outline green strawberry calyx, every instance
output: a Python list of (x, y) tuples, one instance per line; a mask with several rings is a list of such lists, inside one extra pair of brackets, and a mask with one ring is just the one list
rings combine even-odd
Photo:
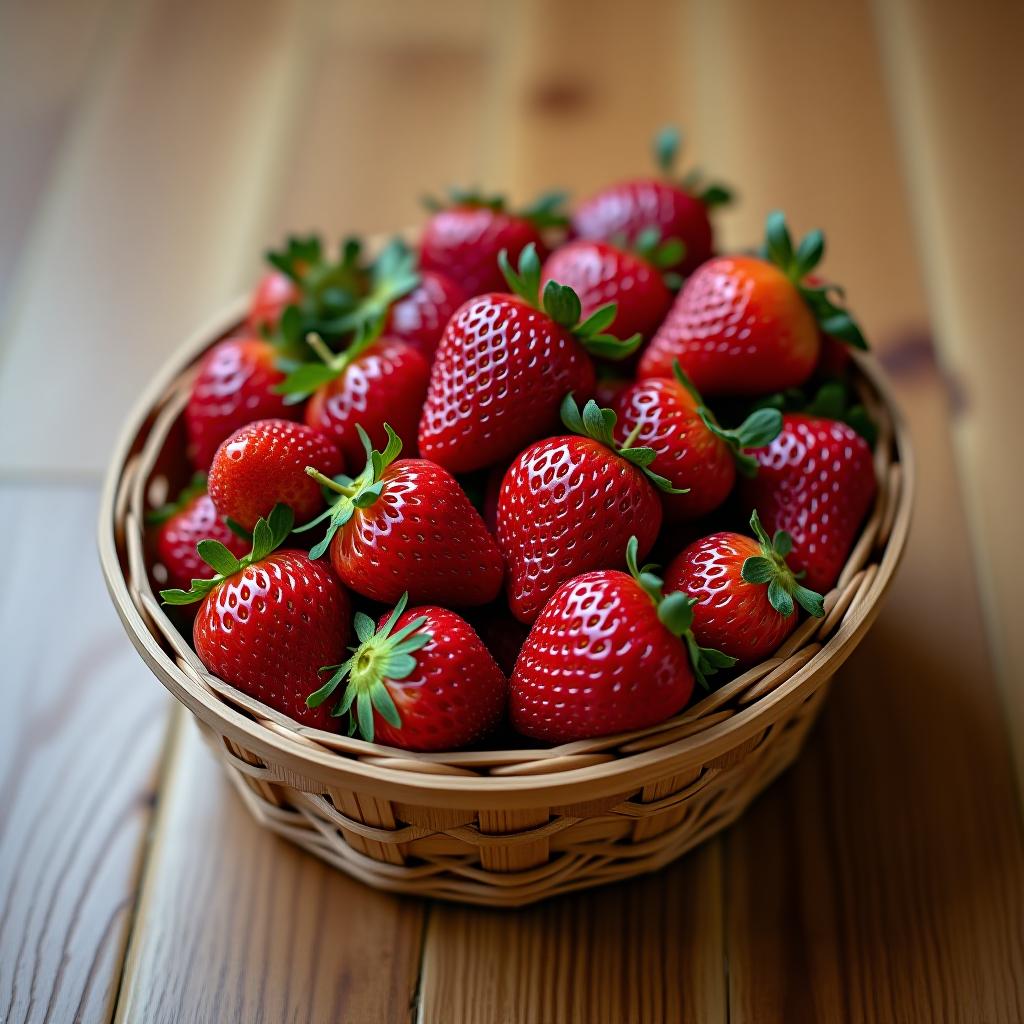
[(680, 238), (674, 237), (663, 239), (661, 229), (653, 225), (641, 230), (630, 245), (620, 246), (629, 250), (659, 271), (666, 286), (673, 291), (678, 291), (684, 280), (681, 274), (674, 272), (670, 268), (677, 266), (684, 260), (686, 253), (686, 245)]
[(521, 252), (517, 271), (512, 268), (506, 250), (502, 250), (498, 258), (499, 265), (512, 292), (574, 334), (590, 354), (612, 360), (622, 360), (633, 354), (642, 342), (642, 336), (638, 333), (624, 341), (606, 332), (615, 318), (618, 306), (614, 302), (606, 304), (581, 321), (582, 307), (579, 297), (571, 287), (549, 280), (540, 295), (541, 265), (534, 243), (530, 243)]
[[(709, 209), (730, 204), (735, 197), (732, 189), (720, 183), (706, 181), (701, 170), (693, 168), (682, 178), (680, 183), (684, 191), (698, 199)], [(675, 181), (678, 158), (683, 145), (683, 134), (676, 126), (666, 126), (660, 130), (655, 137), (653, 146), (656, 163), (664, 178)]]
[(319, 671), (332, 673), (326, 683), (306, 699), (309, 708), (317, 708), (333, 696), (342, 683), (346, 683), (343, 695), (331, 712), (336, 718), (349, 713), (349, 735), (359, 733), (363, 739), (372, 742), (374, 738), (374, 710), (393, 728), (401, 728), (401, 719), (388, 687), (389, 683), (407, 678), (417, 667), (416, 653), (432, 641), (434, 635), (424, 627), (427, 622), (426, 616), (418, 616), (398, 630), (393, 629), (408, 604), (408, 593), (404, 593), (381, 629), (376, 630), (373, 620), (363, 612), (356, 612), (354, 626), (360, 644), (349, 648), (353, 655), (340, 665), (323, 667)]
[(674, 635), (683, 640), (686, 645), (695, 677), (704, 689), (709, 689), (707, 677), (715, 674), (718, 670), (733, 667), (736, 663), (736, 659), (712, 648), (701, 647), (692, 633), (693, 609), (698, 600), (678, 591), (666, 595), (663, 591), (663, 579), (654, 572), (656, 567), (652, 565), (638, 566), (638, 539), (633, 535), (627, 544), (626, 561), (630, 573), (656, 606), (659, 621)]
[(212, 539), (205, 539), (198, 542), (196, 549), (201, 559), (214, 570), (215, 575), (208, 579), (193, 579), (189, 590), (167, 589), (160, 592), (161, 600), (168, 605), (187, 605), (201, 600), (228, 578), (261, 561), (282, 545), (292, 531), (294, 516), (291, 507), (278, 503), (267, 517), (258, 520), (252, 532), (252, 550), (240, 559), (220, 542)]
[(799, 584), (798, 577), (785, 561), (792, 548), (792, 538), (788, 532), (779, 530), (770, 538), (761, 523), (758, 514), (754, 509), (750, 521), (750, 526), (761, 547), (761, 554), (746, 558), (741, 568), (741, 576), (745, 581), (754, 585), (767, 585), (769, 602), (774, 610), (785, 618), (793, 615), (796, 603), (814, 617), (821, 618), (825, 614), (822, 595)]
[(295, 532), (306, 532), (327, 519), (328, 527), (324, 538), (311, 549), (310, 558), (319, 558), (326, 552), (337, 531), (351, 520), (357, 509), (368, 508), (378, 500), (384, 488), (383, 473), (398, 457), (402, 449), (402, 441), (387, 422), (384, 426), (388, 440), (383, 452), (374, 450), (368, 436), (360, 424), (355, 426), (367, 456), (366, 466), (355, 479), (342, 474), (332, 479), (311, 466), (304, 471), (319, 483), (329, 504), (327, 510), (299, 528)]
[(696, 403), (696, 411), (709, 431), (727, 445), (739, 472), (746, 477), (754, 477), (759, 469), (756, 459), (746, 453), (746, 449), (765, 447), (773, 441), (782, 430), (783, 420), (781, 410), (766, 407), (754, 410), (737, 428), (727, 429), (721, 427), (712, 411), (706, 406), (700, 393), (682, 369), (678, 360), (673, 360), (673, 372), (677, 381), (690, 395)]
[(568, 226), (569, 219), (562, 210), (569, 196), (564, 191), (552, 191), (543, 194), (525, 207), (517, 210), (510, 209), (504, 196), (485, 193), (478, 189), (466, 189), (454, 187), (449, 189), (446, 201), (430, 196), (425, 197), (422, 204), (432, 213), (451, 208), (467, 208), (488, 209), (496, 213), (503, 213), (531, 222), (538, 230)]
[(846, 308), (840, 304), (843, 298), (842, 289), (832, 283), (810, 284), (804, 280), (820, 263), (825, 251), (825, 239), (821, 230), (810, 231), (795, 248), (783, 212), (774, 210), (767, 216), (764, 252), (768, 260), (781, 269), (797, 288), (816, 320), (822, 332), (855, 348), (867, 350), (868, 344), (857, 322)]
[(834, 377), (823, 382), (815, 393), (808, 398), (802, 388), (793, 388), (764, 397), (758, 401), (756, 408), (773, 408), (783, 412), (798, 412), (810, 416), (834, 420), (847, 424), (873, 448), (877, 439), (877, 428), (863, 404), (853, 392), (848, 382)]
[(175, 500), (166, 502), (146, 513), (145, 520), (147, 525), (154, 526), (162, 525), (181, 512), (196, 498), (206, 493), (207, 487), (207, 478), (205, 473), (197, 472), (180, 492)]
[(571, 391), (563, 400), (560, 410), (562, 422), (573, 433), (596, 441), (642, 471), (653, 484), (666, 494), (687, 494), (690, 488), (678, 489), (669, 480), (650, 469), (650, 465), (658, 455), (651, 447), (634, 447), (633, 445), (640, 428), (640, 423), (621, 445), (614, 440), (614, 428), (618, 418), (613, 410), (599, 407), (596, 401), (589, 399), (581, 413)]

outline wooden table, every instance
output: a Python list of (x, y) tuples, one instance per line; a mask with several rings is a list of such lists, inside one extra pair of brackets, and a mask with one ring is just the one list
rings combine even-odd
[[(1023, 6), (1006, 3), (689, 0), (433, 3), (290, 0), (8, 0), (0, 12), (0, 492), (8, 551), (0, 599), (5, 713), (0, 718), (0, 1020), (562, 1022), (1024, 1021), (1024, 715), (1024, 635), (1018, 517), (1024, 495), (1015, 425), (1024, 366), (1017, 308), (1024, 152), (1021, 142)], [(127, 642), (102, 589), (92, 542), (98, 482), (115, 430), (134, 394), (191, 326), (253, 278), (261, 249), (290, 229), (384, 232), (416, 221), (418, 196), (452, 182), (480, 182), (525, 198), (554, 179), (580, 192), (642, 168), (651, 131), (670, 119), (687, 124), (695, 157), (742, 188), (743, 204), (721, 219), (726, 244), (756, 239), (765, 211), (781, 205), (798, 229), (828, 228), (830, 274), (845, 282), (906, 408), (920, 455), (919, 509), (904, 568), (879, 624), (844, 669), (803, 759), (730, 830), (659, 875), (513, 914), (402, 900), (368, 890), (258, 829)]]

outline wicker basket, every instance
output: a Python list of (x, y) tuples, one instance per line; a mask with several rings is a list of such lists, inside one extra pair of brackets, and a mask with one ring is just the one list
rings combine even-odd
[(877, 502), (834, 590), (825, 598), (826, 618), (806, 620), (772, 658), (737, 677), (670, 720), (636, 732), (550, 748), (430, 754), (409, 753), (300, 726), (209, 675), (154, 596), (144, 543), (143, 511), (187, 480), (181, 416), (197, 356), (241, 323), (241, 302), (190, 339), (143, 398), (119, 444), (104, 488), (99, 527), (101, 562), (114, 603), (137, 650), (168, 690), (189, 709), (250, 810), (262, 824), (372, 886), (402, 892), (495, 906), (512, 906), (658, 869), (735, 820), (757, 794), (794, 760), (826, 694), (830, 679), (874, 620), (901, 556), (911, 514), (912, 468), (908, 437), (874, 360), (857, 355), (858, 386), (880, 429), (875, 458), (879, 489)]

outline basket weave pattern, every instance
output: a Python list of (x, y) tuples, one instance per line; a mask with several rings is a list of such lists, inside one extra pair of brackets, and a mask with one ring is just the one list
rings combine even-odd
[(181, 419), (195, 358), (210, 344), (231, 331), (238, 319), (235, 308), (189, 342), (148, 395), (128, 428), (108, 479), (100, 522), (101, 556), (109, 587), (130, 636), (159, 679), (194, 713), (207, 740), (254, 816), (264, 825), (363, 881), (381, 888), (481, 904), (511, 906), (657, 869), (735, 820), (758, 793), (795, 759), (825, 697), (832, 674), (870, 625), (901, 554), (909, 522), (912, 493), (908, 441), (871, 358), (858, 357), (858, 389), (880, 431), (874, 454), (879, 496), (836, 586), (825, 598), (826, 617), (804, 621), (774, 656), (728, 682), (670, 720), (640, 731), (549, 748), (414, 754), (300, 726), (208, 674), (155, 596), (143, 529), (145, 511), (187, 480)]

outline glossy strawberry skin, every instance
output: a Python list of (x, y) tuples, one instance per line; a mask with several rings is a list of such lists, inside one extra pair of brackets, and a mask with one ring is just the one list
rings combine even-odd
[(467, 293), (451, 279), (440, 273), (429, 271), (421, 271), (419, 284), (410, 292), (394, 303), (390, 308), (383, 332), (385, 336), (399, 339), (418, 351), (428, 363), (432, 361), (445, 327), (457, 309), (468, 297)]
[(783, 416), (783, 430), (766, 448), (750, 450), (759, 465), (757, 476), (741, 483), (740, 496), (747, 508), (757, 509), (768, 533), (783, 529), (793, 536), (793, 549), (787, 560), (795, 572), (806, 572), (800, 583), (824, 595), (834, 586), (877, 491), (871, 451), (867, 443), (851, 427), (841, 422), (789, 412)]
[(274, 418), (297, 419), (302, 415), (302, 406), (288, 406), (273, 389), (284, 380), (284, 374), (274, 366), (275, 352), (267, 342), (253, 337), (234, 337), (217, 343), (204, 357), (194, 380), (185, 413), (189, 455), (196, 468), (207, 471), (220, 444), (236, 430), (255, 420)]
[(505, 288), (505, 280), (497, 261), (499, 253), (506, 249), (511, 265), (516, 265), (523, 249), (532, 242), (542, 259), (547, 250), (539, 231), (529, 220), (483, 206), (457, 206), (434, 213), (425, 226), (421, 240), (420, 266), (423, 271), (431, 271), (446, 275), (470, 297)]
[(752, 584), (742, 578), (741, 571), (745, 558), (762, 556), (761, 545), (753, 538), (730, 532), (721, 532), (697, 540), (678, 555), (669, 565), (665, 574), (664, 592), (681, 591), (698, 600), (693, 610), (692, 631), (699, 645), (713, 648), (735, 658), (742, 664), (753, 664), (771, 655), (796, 626), (799, 618), (796, 613), (784, 618), (769, 602), (767, 585)]
[(342, 473), (343, 465), (338, 448), (324, 433), (311, 427), (286, 420), (272, 419), (256, 421), (242, 428), (225, 440), (216, 453), (209, 474), (209, 492), (219, 513), (251, 531), (259, 518), (268, 516), (277, 503), (291, 506), (298, 524), (310, 520), (324, 508), (324, 499), (319, 484), (305, 473), (306, 466), (312, 466), (331, 477)]
[(685, 707), (693, 691), (694, 679), (685, 643), (662, 626), (654, 602), (627, 573), (606, 570), (587, 573), (564, 583), (556, 590), (537, 619), (521, 651), (510, 681), (510, 715), (513, 726), (525, 735), (553, 744), (643, 728), (664, 720)]
[(373, 600), (394, 605), (406, 591), (411, 602), (464, 606), (486, 604), (499, 594), (505, 569), (498, 547), (456, 480), (444, 468), (422, 459), (401, 459), (384, 470), (382, 495), (365, 509), (356, 509), (351, 519), (336, 532), (330, 547), (330, 559), (340, 579), (353, 590)]
[(726, 443), (714, 435), (698, 414), (695, 400), (675, 378), (653, 378), (637, 382), (620, 393), (613, 406), (618, 418), (614, 430), (615, 439), (621, 444), (639, 423), (640, 429), (633, 442), (635, 446), (653, 448), (657, 454), (649, 468), (679, 489), (689, 488), (688, 494), (661, 494), (666, 519), (672, 521), (696, 519), (718, 508), (732, 491), (736, 478), (735, 461)]
[[(434, 605), (407, 609), (394, 625), (395, 632), (422, 616), (427, 620), (422, 629), (432, 634), (432, 640), (415, 654), (416, 668), (407, 678), (384, 681), (402, 721), (399, 727), (393, 727), (374, 710), (374, 740), (379, 743), (416, 751), (436, 751), (453, 750), (472, 744), (492, 731), (502, 718), (506, 704), (508, 688), (506, 677), (471, 625), (452, 611)], [(384, 614), (378, 625), (382, 627), (389, 617)]]
[(207, 669), (230, 685), (304, 725), (336, 732), (338, 719), (331, 719), (328, 706), (310, 710), (305, 698), (322, 684), (319, 668), (345, 660), (351, 620), (351, 601), (326, 562), (311, 560), (305, 552), (285, 549), (274, 553), (225, 580), (202, 600), (194, 625), (193, 636), (197, 654)]
[(214, 572), (198, 555), (196, 546), (200, 540), (213, 539), (223, 544), (238, 558), (248, 553), (250, 545), (231, 531), (218, 513), (209, 494), (203, 493), (194, 497), (158, 527), (155, 537), (157, 557), (167, 572), (167, 587), (188, 590), (192, 580), (210, 578)]
[(637, 333), (648, 339), (661, 323), (672, 302), (672, 296), (659, 271), (637, 255), (601, 241), (578, 239), (557, 248), (544, 263), (542, 284), (551, 280), (572, 287), (580, 299), (583, 319), (611, 301), (617, 304), (616, 316), (609, 330), (615, 337), (628, 338)]
[(736, 256), (713, 259), (699, 268), (687, 282), (640, 360), (638, 377), (671, 377), (673, 360), (678, 359), (682, 369), (705, 397), (716, 395), (762, 395), (801, 385), (813, 371), (820, 349), (819, 330), (812, 314), (795, 285), (775, 265), (753, 257)]
[(650, 227), (659, 228), (662, 240), (677, 238), (686, 246), (684, 258), (677, 266), (668, 268), (684, 274), (690, 273), (712, 256), (713, 234), (707, 209), (701, 200), (668, 182), (655, 179), (639, 179), (608, 187), (580, 205), (573, 216), (572, 223), (574, 234), (580, 238), (610, 241), (622, 236), (629, 244), (636, 243), (638, 234)]
[(627, 541), (637, 535), (641, 560), (650, 551), (661, 527), (662, 510), (656, 489), (643, 472), (598, 442), (586, 437), (568, 435), (539, 441), (524, 451), (512, 464), (506, 474), (499, 497), (497, 536), (508, 570), (508, 596), (510, 611), (523, 622), (532, 623), (561, 582), (586, 571), (624, 566)]
[(512, 458), (533, 440), (558, 429), (560, 402), (571, 391), (581, 403), (591, 396), (595, 385), (594, 365), (578, 340), (568, 331), (515, 295), (492, 293), (475, 298), (461, 306), (445, 329), (433, 366), (419, 429), (419, 453), (456, 473), (471, 472)]
[(301, 291), (299, 286), (292, 278), (277, 269), (268, 272), (261, 277), (251, 296), (249, 312), (246, 324), (249, 329), (257, 334), (265, 330), (272, 331), (277, 327), (284, 309), (301, 301)]
[(394, 338), (382, 337), (350, 364), (339, 377), (320, 388), (310, 397), (305, 414), (306, 423), (332, 437), (340, 449), (347, 465), (354, 470), (365, 461), (365, 451), (356, 429), (357, 424), (363, 427), (374, 446), (383, 449), (388, 441), (384, 426), (388, 422), (410, 449), (414, 445), (420, 412), (427, 389), (430, 371), (428, 361), (411, 346)]

